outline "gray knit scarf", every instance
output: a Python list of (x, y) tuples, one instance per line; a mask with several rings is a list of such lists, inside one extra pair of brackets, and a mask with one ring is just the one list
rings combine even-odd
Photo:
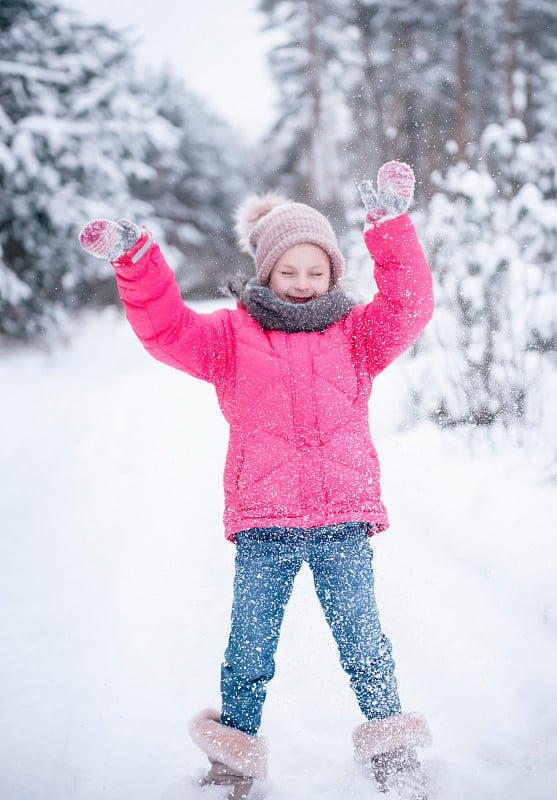
[(239, 275), (229, 281), (227, 287), (228, 293), (237, 298), (240, 303), (255, 320), (266, 330), (275, 330), (289, 333), (302, 332), (322, 332), (347, 315), (356, 303), (346, 295), (342, 289), (334, 288), (320, 297), (302, 304), (295, 304), (283, 301), (267, 286), (262, 286), (256, 278), (247, 279), (244, 275)]

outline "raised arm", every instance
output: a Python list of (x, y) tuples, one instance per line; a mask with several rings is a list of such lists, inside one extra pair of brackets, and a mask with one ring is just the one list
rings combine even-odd
[(411, 168), (398, 162), (389, 162), (379, 171), (377, 192), (368, 181), (359, 187), (366, 207), (369, 226), (364, 235), (366, 244), (375, 264), (374, 275), (378, 291), (370, 304), (354, 309), (356, 320), (354, 339), (356, 348), (365, 354), (369, 372), (373, 376), (377, 374), (408, 348), (418, 337), (431, 317), (434, 307), (431, 273), (414, 227), (406, 211), (413, 193), (414, 177)]
[(196, 313), (184, 304), (173, 273), (151, 235), (145, 228), (141, 231), (132, 223), (122, 220), (117, 223), (106, 220), (95, 220), (83, 229), (80, 236), (81, 245), (94, 256), (110, 259), (115, 271), (119, 293), (128, 319), (138, 337), (148, 352), (159, 361), (217, 385), (230, 378), (233, 340), (229, 317), (230, 312), (225, 309), (209, 314)]

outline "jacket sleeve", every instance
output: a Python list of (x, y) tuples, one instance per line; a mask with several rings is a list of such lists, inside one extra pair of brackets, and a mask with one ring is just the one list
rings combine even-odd
[(394, 219), (378, 224), (366, 231), (364, 238), (371, 256), (375, 263), (374, 275), (378, 290), (371, 303), (354, 308), (355, 322), (353, 332), (354, 346), (357, 354), (365, 359), (369, 373), (373, 377), (400, 355), (417, 339), (432, 315), (434, 306), (431, 273), (414, 227), (408, 213)]
[(148, 352), (159, 361), (217, 385), (227, 379), (231, 368), (233, 336), (229, 310), (225, 309), (209, 314), (196, 313), (184, 304), (173, 273), (149, 232), (144, 229), (137, 244), (111, 265), (115, 268), (119, 293), (128, 319), (134, 331)]

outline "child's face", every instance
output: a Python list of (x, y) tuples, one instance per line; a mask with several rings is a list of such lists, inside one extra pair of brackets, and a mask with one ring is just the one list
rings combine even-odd
[(293, 303), (304, 303), (322, 296), (329, 290), (331, 283), (331, 267), (329, 258), (323, 249), (316, 245), (308, 243), (301, 243), (288, 248), (281, 256), (273, 268), (269, 282), (269, 288), (283, 301)]

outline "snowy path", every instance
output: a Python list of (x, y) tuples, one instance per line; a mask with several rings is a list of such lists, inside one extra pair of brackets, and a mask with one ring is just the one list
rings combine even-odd
[[(188, 718), (203, 706), (218, 705), (219, 666), (227, 635), (234, 550), (223, 538), (221, 477), (227, 434), (212, 388), (150, 361), (122, 320), (107, 312), (79, 328), (72, 344), (49, 355), (29, 352), (0, 358), (1, 413), (0, 494), (2, 616), (0, 798), (14, 800), (190, 800), (207, 794), (187, 787), (185, 775), (201, 772), (205, 760), (186, 735)], [(455, 438), (424, 425), (408, 433), (393, 432), (396, 368), (379, 379), (371, 415), (378, 418), (376, 441), (383, 467), (383, 487), (393, 526), (374, 540), (378, 600), (384, 628), (393, 641), (404, 707), (426, 712), (436, 739), (430, 758), (443, 765), (443, 798), (450, 800), (553, 800), (557, 795), (557, 603), (554, 578), (557, 495), (511, 446), (474, 456)], [(287, 613), (262, 729), (272, 745), (268, 800), (379, 798), (352, 766), (350, 736), (360, 717), (313, 593), (308, 570), (301, 572)]]

